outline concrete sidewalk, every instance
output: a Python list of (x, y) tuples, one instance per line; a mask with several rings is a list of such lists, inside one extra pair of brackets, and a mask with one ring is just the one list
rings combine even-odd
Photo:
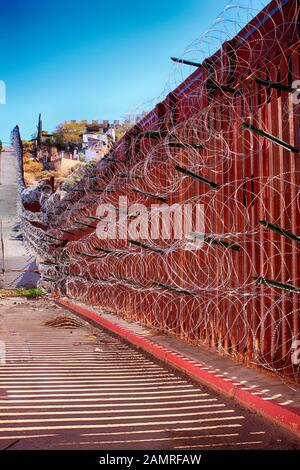
[(162, 361), (176, 368), (197, 380), (228, 396), (232, 397), (243, 405), (291, 431), (300, 437), (300, 391), (294, 390), (291, 386), (257, 368), (253, 369), (204, 349), (198, 346), (194, 346), (176, 337), (160, 334), (135, 322), (130, 323), (116, 315), (105, 312), (99, 308), (94, 308), (65, 298), (56, 300), (59, 304), (82, 316), (90, 319), (153, 355)]
[(274, 449), (291, 450), (300, 449), (300, 441), (293, 436), (208, 387), (190, 380), (185, 376), (100, 328), (95, 327), (56, 305), (48, 297), (32, 300), (7, 298), (0, 300), (0, 340), (4, 347), (0, 353), (0, 449), (13, 451), (33, 449), (46, 450), (60, 449), (131, 450), (166, 450), (177, 449), (181, 451), (197, 449), (205, 450)]
[(37, 267), (33, 256), (24, 244), (18, 214), (18, 198), (17, 175), (17, 162), (16, 157), (13, 151), (10, 150), (0, 153), (0, 237), (1, 241), (0, 246), (0, 288), (8, 289), (36, 287), (40, 276), (37, 272)]

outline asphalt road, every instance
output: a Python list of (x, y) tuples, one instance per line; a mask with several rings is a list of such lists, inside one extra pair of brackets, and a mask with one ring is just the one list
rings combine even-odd
[(16, 157), (11, 149), (0, 154), (0, 288), (10, 289), (14, 288), (31, 287), (36, 287), (39, 278), (38, 274), (34, 273), (36, 266), (34, 259), (26, 247), (23, 242), (20, 224), (19, 223), (17, 204), (18, 200), (17, 175), (17, 164)]
[(96, 449), (101, 450), (122, 449), (165, 449), (291, 449), (300, 448), (300, 441), (228, 399), (201, 385), (195, 383), (107, 333), (91, 326), (83, 321), (79, 327), (71, 329), (46, 325), (47, 321), (58, 317), (77, 319), (73, 315), (54, 305), (50, 299), (32, 301), (7, 299), (0, 301), (0, 334), (2, 349), (0, 372), (0, 449)]

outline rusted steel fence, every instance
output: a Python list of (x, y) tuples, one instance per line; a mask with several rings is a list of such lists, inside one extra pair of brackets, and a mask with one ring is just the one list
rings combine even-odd
[[(38, 256), (44, 284), (57, 293), (69, 296), (204, 346), (236, 359), (261, 366), (296, 382), (300, 379), (298, 362), (300, 273), (299, 258), (300, 239), (299, 188), (300, 176), (299, 105), (300, 71), (299, 48), (299, 3), (294, 0), (272, 2), (233, 39), (224, 43), (216, 53), (197, 66), (194, 72), (124, 136), (106, 158), (86, 169), (80, 180), (64, 191), (57, 191), (48, 198), (40, 196), (40, 208), (30, 212), (30, 203), (23, 211), (23, 226), (28, 241)], [(169, 237), (156, 237), (147, 230), (148, 219), (140, 214), (146, 208), (158, 217), (160, 230), (166, 228), (162, 204), (166, 208), (174, 204), (180, 208), (201, 206), (204, 212), (204, 233), (193, 231), (185, 237), (177, 238), (173, 220)], [(141, 236), (120, 236), (126, 215), (127, 224)], [(112, 233), (114, 226), (116, 230), (116, 236), (105, 239), (102, 232)], [(107, 204), (106, 212), (99, 215), (99, 205)], [(192, 243), (202, 241), (195, 247)]]

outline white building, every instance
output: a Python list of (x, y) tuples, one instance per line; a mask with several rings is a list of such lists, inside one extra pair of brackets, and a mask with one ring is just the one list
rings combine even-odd
[(83, 134), (82, 139), (83, 144), (82, 145), (86, 161), (97, 160), (101, 159), (108, 153), (112, 146), (115, 141), (115, 129), (108, 124), (106, 126), (93, 124), (93, 126), (87, 126), (87, 131)]

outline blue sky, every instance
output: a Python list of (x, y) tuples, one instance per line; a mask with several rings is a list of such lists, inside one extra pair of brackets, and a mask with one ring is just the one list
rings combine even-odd
[[(43, 127), (51, 131), (62, 121), (72, 119), (119, 119), (127, 112), (133, 112), (135, 107), (151, 100), (155, 101), (163, 90), (170, 77), (174, 77), (174, 67), (169, 56), (180, 56), (189, 45), (208, 29), (227, 4), (229, 0), (213, 0), (206, 2), (199, 0), (126, 0), (120, 1), (84, 0), (0, 0), (1, 9), (0, 26), (0, 80), (5, 81), (7, 90), (6, 105), (0, 105), (0, 139), (7, 141), (13, 125), (19, 124), (23, 138), (28, 138), (35, 130), (39, 112), (43, 115)], [(261, 0), (250, 0), (251, 5), (258, 9), (269, 2)], [(196, 42), (195, 49), (189, 56), (199, 60)], [(191, 72), (188, 67), (184, 67), (184, 75)]]

